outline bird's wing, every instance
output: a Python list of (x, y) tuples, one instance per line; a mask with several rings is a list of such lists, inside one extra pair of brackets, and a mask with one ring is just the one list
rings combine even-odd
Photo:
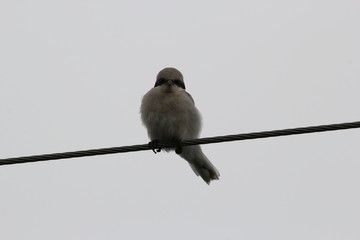
[(193, 97), (187, 92), (185, 91), (187, 95), (192, 101), (195, 105), (195, 103)]

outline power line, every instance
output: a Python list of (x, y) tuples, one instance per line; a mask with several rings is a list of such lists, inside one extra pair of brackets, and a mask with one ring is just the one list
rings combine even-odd
[[(360, 128), (360, 121), (357, 122), (353, 122), (336, 124), (313, 126), (306, 127), (277, 130), (232, 135), (229, 135), (187, 140), (180, 142), (181, 146), (197, 145), (232, 141), (245, 140), (274, 137), (319, 132), (349, 129), (356, 128)], [(7, 165), (12, 164), (32, 162), (54, 160), (61, 159), (109, 154), (130, 152), (146, 150), (153, 150), (149, 144), (140, 144), (142, 145), (137, 145), (97, 149), (69, 152), (39, 155), (1, 159), (0, 160), (0, 165)], [(156, 148), (178, 147), (180, 143), (166, 143), (158, 142)]]

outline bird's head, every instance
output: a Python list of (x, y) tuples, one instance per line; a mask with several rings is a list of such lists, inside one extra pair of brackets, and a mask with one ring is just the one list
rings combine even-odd
[(159, 87), (163, 89), (165, 91), (170, 92), (175, 91), (175, 90), (180, 88), (184, 90), (185, 90), (185, 85), (183, 80), (183, 76), (180, 71), (174, 68), (165, 68), (158, 73), (155, 85), (154, 87)]

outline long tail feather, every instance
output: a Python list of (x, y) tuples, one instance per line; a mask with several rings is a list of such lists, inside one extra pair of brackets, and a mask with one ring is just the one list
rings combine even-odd
[(195, 173), (195, 174), (199, 176), (208, 184), (213, 180), (218, 180), (220, 176), (219, 172), (218, 171), (201, 150), (200, 146), (191, 146), (187, 147), (184, 147), (182, 153), (179, 155), (183, 158), (188, 161), (188, 162)]

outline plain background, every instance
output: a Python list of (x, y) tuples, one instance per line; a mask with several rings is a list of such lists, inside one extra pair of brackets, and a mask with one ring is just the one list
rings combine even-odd
[[(0, 8), (0, 158), (148, 143), (147, 133), (140, 121), (139, 108), (142, 96), (154, 85), (156, 75), (162, 68), (172, 66), (182, 71), (187, 86), (203, 116), (203, 137), (315, 125), (360, 121), (360, 13), (359, 0), (243, 1), (117, 1), (113, 0), (97, 1), (74, 0), (52, 1), (17, 1), (1, 0)], [(173, 153), (154, 154), (149, 151), (5, 166), (0, 166), (0, 238), (9, 240), (32, 239), (87, 239), (310, 239), (360, 239), (360, 146), (360, 129), (256, 140), (204, 145), (203, 150), (220, 172), (222, 178), (208, 186), (194, 174), (186, 162)]]

